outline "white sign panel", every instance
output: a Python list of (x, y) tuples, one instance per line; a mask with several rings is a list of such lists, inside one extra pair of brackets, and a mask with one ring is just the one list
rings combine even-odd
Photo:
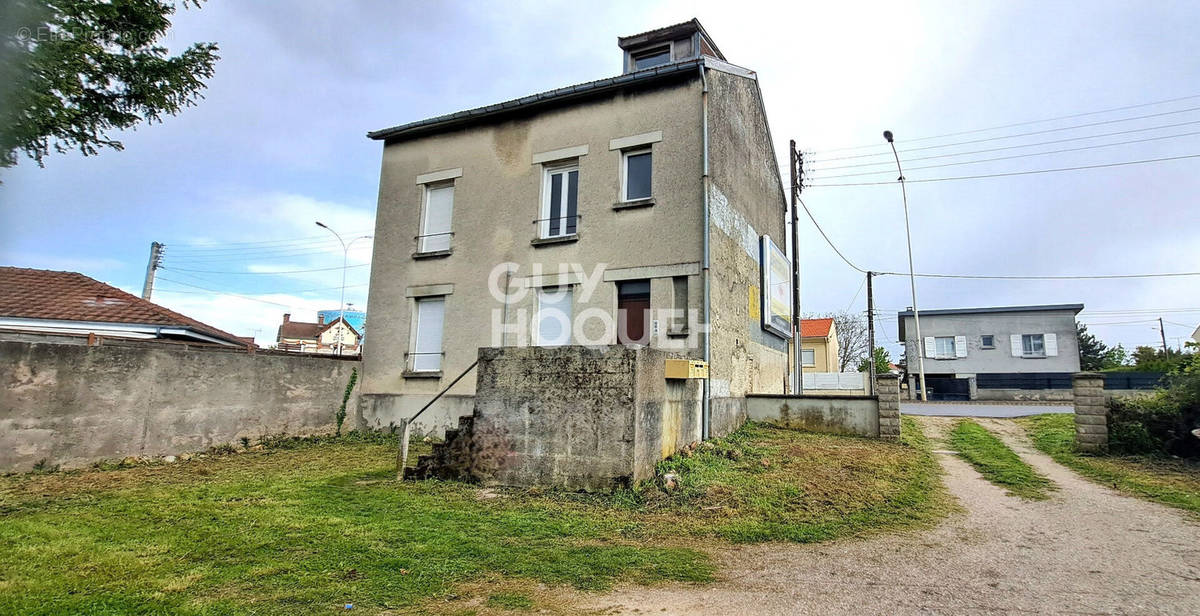
[(774, 244), (769, 235), (763, 235), (760, 240), (760, 261), (762, 297), (762, 327), (767, 330), (783, 338), (791, 338), (792, 303), (791, 266), (784, 251)]

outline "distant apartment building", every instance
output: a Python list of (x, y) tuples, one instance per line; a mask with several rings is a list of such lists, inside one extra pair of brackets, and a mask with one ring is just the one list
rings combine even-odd
[[(619, 39), (621, 75), (368, 133), (384, 145), (370, 288), (372, 342), (364, 352), (363, 420), (378, 428), (410, 416), (472, 365), (481, 346), (647, 345), (710, 361), (705, 397), (711, 433), (721, 433), (739, 424), (735, 399), (747, 393), (782, 393), (789, 376), (788, 352), (792, 326), (780, 311), (791, 307), (783, 255), (786, 202), (756, 73), (728, 62), (697, 20)], [(470, 412), (476, 379), (464, 377), (422, 419), (443, 426)], [(760, 265), (764, 253), (777, 264), (774, 282), (764, 294)]]
[(921, 336), (918, 340), (912, 310), (899, 312), (899, 339), (904, 341), (910, 397), (919, 398), (918, 365), (917, 356), (922, 354), (930, 399), (959, 400), (1071, 400), (1071, 375), (1080, 370), (1080, 363), (1075, 316), (1084, 308), (1082, 304), (1048, 305), (926, 310), (919, 311)]
[[(290, 313), (285, 313), (281, 324), (277, 331), (277, 349), (294, 352), (341, 355), (359, 355), (362, 347), (362, 335), (351, 323), (349, 317), (342, 318), (336, 310), (319, 312), (317, 322), (292, 321)], [(326, 322), (326, 316), (330, 312), (334, 317), (333, 321)]]

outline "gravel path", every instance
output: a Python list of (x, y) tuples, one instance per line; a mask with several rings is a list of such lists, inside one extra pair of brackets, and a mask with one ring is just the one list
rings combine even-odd
[[(954, 455), (938, 456), (946, 472), (945, 483), (966, 510), (929, 531), (815, 545), (778, 544), (737, 547), (721, 554), (721, 581), (708, 586), (622, 587), (609, 594), (588, 598), (586, 607), (603, 614), (985, 614), (1014, 613), (1121, 614), (1200, 614), (1200, 525), (1181, 511), (1124, 496), (1081, 478), (1031, 448), (1020, 427), (1008, 420), (984, 419), (980, 422), (1010, 444), (1025, 460), (1060, 486), (1049, 501), (1033, 502), (1010, 496), (981, 478), (969, 465)], [(928, 417), (918, 419), (930, 437), (941, 437), (953, 419)]]

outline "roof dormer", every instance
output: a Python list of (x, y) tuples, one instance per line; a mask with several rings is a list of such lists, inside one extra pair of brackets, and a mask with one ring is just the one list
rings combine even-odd
[(725, 60), (723, 55), (709, 37), (697, 19), (693, 19), (686, 22), (630, 36), (618, 38), (618, 45), (623, 51), (623, 73), (630, 73), (660, 65), (696, 58), (705, 55)]

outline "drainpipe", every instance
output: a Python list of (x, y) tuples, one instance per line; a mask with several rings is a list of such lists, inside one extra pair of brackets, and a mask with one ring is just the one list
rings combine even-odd
[(703, 286), (703, 306), (705, 327), (704, 342), (704, 361), (710, 365), (709, 376), (703, 380), (702, 423), (702, 441), (711, 438), (711, 337), (711, 299), (710, 276), (710, 210), (709, 139), (708, 116), (708, 88), (706, 79), (704, 62), (700, 61), (699, 70), (702, 86), (702, 98), (703, 172), (702, 176), (703, 196), (703, 258), (702, 262)]

